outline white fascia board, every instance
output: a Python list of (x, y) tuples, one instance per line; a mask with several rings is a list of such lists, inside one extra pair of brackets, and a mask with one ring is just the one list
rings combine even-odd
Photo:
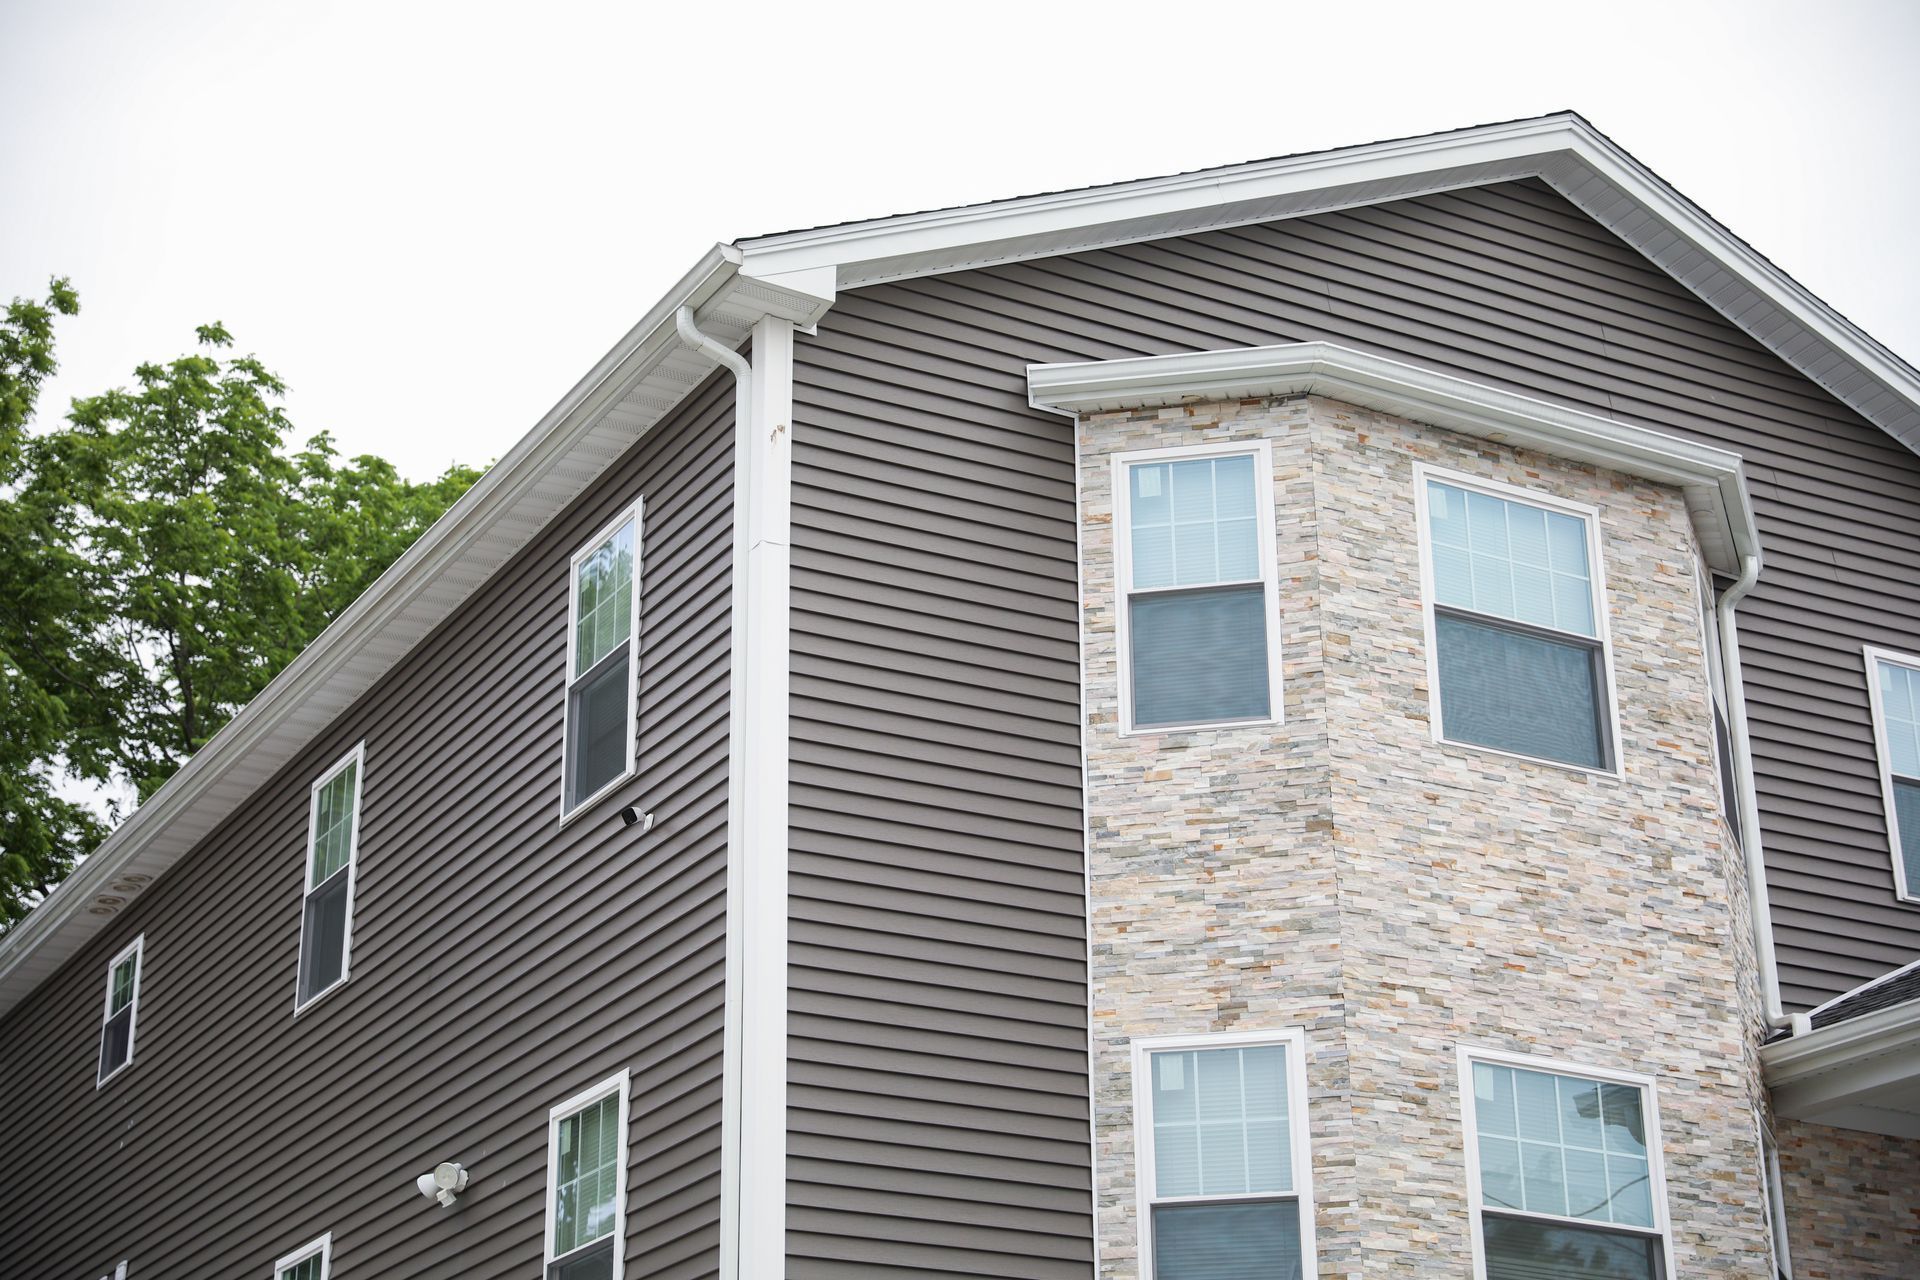
[(800, 322), (824, 312), (823, 300), (778, 282), (741, 280), (738, 250), (721, 244), (708, 252), (516, 445), (162, 787), (124, 822), (24, 919), (0, 936), (0, 1015), (70, 958), (151, 882), (231, 814), (530, 540), (607, 465), (705, 378), (712, 366), (680, 346), (673, 315), (689, 304), (716, 333), (739, 342), (762, 316), (777, 315)]
[[(1089, 248), (1138, 238), (1134, 224), (1199, 218), (1189, 226), (1229, 224), (1221, 208), (1264, 204), (1302, 194), (1354, 188), (1352, 196), (1315, 202), (1316, 210), (1399, 197), (1379, 193), (1417, 175), (1433, 190), (1470, 185), (1537, 170), (1539, 158), (1556, 150), (1575, 117), (1561, 115), (1140, 180), (739, 240), (747, 271), (759, 275), (831, 266), (841, 288), (909, 275), (928, 274), (1036, 255), (1017, 248), (1067, 234)], [(880, 264), (919, 264), (898, 271)]]
[(1763, 1074), (1776, 1114), (1805, 1121), (1911, 1139), (1920, 1138), (1920, 999), (1760, 1047)]
[(832, 272), (839, 289), (1342, 209), (1517, 178), (1537, 177), (1654, 262), (1804, 375), (1911, 448), (1920, 451), (1920, 374), (1731, 233), (1576, 114), (1563, 114), (1157, 178), (745, 239), (739, 243), (746, 273), (774, 277), (796, 272)]
[(1892, 1056), (1909, 1077), (1920, 1079), (1920, 1000), (1914, 1000), (1762, 1046), (1759, 1051), (1767, 1085), (1776, 1090), (1804, 1083), (1818, 1076), (1850, 1069), (1868, 1060)]
[(1759, 538), (1740, 458), (1736, 453), (1336, 344), (1315, 342), (1101, 361), (1028, 365), (1029, 401), (1035, 408), (1074, 415), (1256, 397), (1315, 394), (1498, 442), (1646, 478), (1681, 488), (1710, 564), (1723, 573), (1738, 573), (1740, 557), (1760, 554)]

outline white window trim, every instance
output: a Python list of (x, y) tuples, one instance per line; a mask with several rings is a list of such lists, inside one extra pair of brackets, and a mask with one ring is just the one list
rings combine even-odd
[(1472, 1069), (1475, 1062), (1637, 1087), (1642, 1093), (1654, 1225), (1650, 1228), (1626, 1228), (1569, 1217), (1505, 1209), (1496, 1210), (1502, 1215), (1554, 1223), (1659, 1237), (1666, 1280), (1675, 1280), (1676, 1274), (1664, 1171), (1664, 1157), (1655, 1080), (1649, 1075), (1464, 1044), (1457, 1047), (1458, 1069), (1475, 1280), (1487, 1280), (1481, 1177), (1478, 1155), (1478, 1130)]
[(624, 1069), (617, 1074), (553, 1107), (549, 1113), (545, 1216), (544, 1220), (543, 1277), (558, 1259), (554, 1253), (558, 1179), (559, 1129), (563, 1120), (610, 1096), (618, 1095), (618, 1156), (615, 1166), (614, 1222), (611, 1237), (614, 1243), (612, 1258), (612, 1280), (622, 1280), (625, 1244), (625, 1207), (629, 1153), (629, 1117), (630, 1071)]
[[(1284, 718), (1280, 620), (1271, 441), (1262, 437), (1196, 445), (1117, 453), (1110, 458), (1114, 516), (1113, 533), (1119, 732), (1123, 737), (1280, 724)], [(1130, 604), (1132, 596), (1130, 468), (1137, 464), (1150, 464), (1248, 454), (1255, 459), (1257, 545), (1266, 614), (1269, 714), (1253, 718), (1135, 728), (1130, 633)]]
[(1894, 789), (1891, 751), (1887, 736), (1884, 703), (1880, 688), (1878, 667), (1881, 663), (1920, 671), (1920, 656), (1869, 646), (1863, 647), (1877, 765), (1879, 769), (1888, 845), (1893, 871), (1896, 897), (1903, 902), (1920, 904), (1920, 885), (1908, 885), (1900, 841)]
[(320, 1280), (330, 1280), (331, 1231), (275, 1261), (271, 1275), (273, 1280), (278, 1280), (286, 1269), (315, 1256), (321, 1258)]
[[(357, 880), (357, 862), (362, 800), (365, 778), (365, 743), (363, 739), (318, 777), (310, 786), (308, 831), (303, 861), (303, 891), (301, 901), (301, 933), (295, 968), (295, 1012), (296, 1016), (346, 984), (349, 978)], [(317, 836), (318, 797), (321, 790), (350, 765), (355, 769), (349, 837), (348, 863), (345, 872), (347, 878), (340, 976), (334, 982), (303, 999), (300, 992), (301, 960), (305, 953), (306, 902), (316, 887), (312, 882), (314, 849)]]
[[(637, 717), (639, 682), (639, 634), (642, 592), (644, 537), (644, 498), (639, 498), (616, 514), (579, 547), (569, 560), (566, 624), (567, 640), (562, 686), (562, 745), (559, 796), (559, 825), (563, 827), (636, 775), (637, 765)], [(627, 715), (625, 738), (625, 764), (622, 772), (576, 804), (568, 805), (569, 770), (571, 746), (571, 702), (576, 678), (574, 669), (577, 651), (578, 572), (581, 562), (630, 519), (634, 528), (633, 577), (630, 612)]]
[(1756, 1129), (1760, 1144), (1762, 1187), (1768, 1215), (1770, 1252), (1776, 1280), (1792, 1280), (1793, 1275), (1789, 1245), (1783, 1182), (1778, 1156), (1777, 1140), (1763, 1115), (1756, 1109), (1755, 1114)]
[[(1303, 1028), (1286, 1028), (1141, 1038), (1132, 1040), (1133, 1121), (1135, 1141), (1136, 1213), (1140, 1280), (1153, 1280), (1152, 1206), (1159, 1200), (1155, 1194), (1155, 1160), (1151, 1095), (1150, 1059), (1153, 1054), (1171, 1051), (1277, 1045), (1286, 1046), (1291, 1154), (1295, 1195), (1298, 1199), (1303, 1280), (1313, 1280), (1317, 1274), (1307, 1086), (1305, 1066), (1306, 1038)], [(1195, 1202), (1274, 1199), (1272, 1192), (1233, 1196), (1198, 1197)]]
[[(1608, 615), (1608, 595), (1602, 551), (1599, 508), (1540, 491), (1416, 462), (1413, 467), (1428, 680), (1430, 733), (1435, 743), (1589, 775), (1617, 779), (1623, 777), (1624, 746), (1620, 733), (1617, 684)], [(1580, 518), (1586, 529), (1596, 635), (1589, 637), (1567, 632), (1568, 637), (1600, 644), (1603, 676), (1606, 684), (1609, 767), (1597, 768), (1446, 738), (1442, 716), (1437, 641), (1436, 604), (1428, 494), (1428, 480)]]
[(99, 1052), (96, 1047), (96, 1090), (134, 1064), (137, 1046), (138, 1010), (141, 989), (145, 976), (144, 953), (144, 934), (141, 934), (114, 956), (107, 966), (101, 1035), (103, 1041), (107, 1021), (112, 1016), (113, 976), (118, 966), (131, 956), (135, 959), (134, 983), (129, 1010), (128, 1046), (126, 1060), (111, 1071), (100, 1074)]

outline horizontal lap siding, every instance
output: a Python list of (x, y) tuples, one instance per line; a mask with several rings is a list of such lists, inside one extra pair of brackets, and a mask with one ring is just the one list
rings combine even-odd
[(1023, 369), (996, 349), (932, 351), (896, 289), (850, 293), (798, 351), (794, 473), (788, 1275), (806, 1278), (883, 1276), (1084, 1277), (1091, 1273), (1085, 969), (1072, 446), (1069, 423), (1026, 410)]
[[(330, 1229), (334, 1277), (529, 1277), (541, 1269), (548, 1108), (626, 1066), (633, 1074), (626, 1275), (681, 1279), (717, 1269), (731, 539), (731, 388), (717, 378), (632, 450), (294, 763), (146, 893), (89, 950), (9, 1013), (0, 1035), (0, 1275), (99, 1275), (127, 1257), (132, 1277), (265, 1277), (278, 1256)], [(640, 775), (564, 830), (557, 827), (568, 561), (582, 540), (644, 494)], [(362, 737), (366, 759), (350, 982), (294, 1017), (293, 1006), (309, 781)], [(139, 932), (146, 935), (135, 1064), (96, 1094), (93, 1076), (105, 961)], [(463, 1161), (474, 1180), (454, 1211), (419, 1197), (411, 1180), (440, 1160)], [(616, 809), (629, 801), (656, 813), (653, 833), (638, 839), (618, 825)]]
[[(1786, 998), (1810, 1006), (1920, 952), (1920, 908), (1895, 901), (1859, 647), (1866, 643), (1920, 651), (1920, 459), (1802, 377), (1542, 184), (1523, 182), (850, 291), (800, 350), (795, 471), (794, 638), (793, 1264), (796, 1274), (1084, 1274), (1084, 1262), (1032, 1244), (1085, 1237), (1084, 1154), (1070, 1151), (1085, 1085), (1066, 1026), (1080, 991), (1076, 783), (1071, 765), (1074, 574), (1066, 423), (1025, 406), (1025, 364), (1313, 340), (1338, 342), (1735, 449), (1746, 458), (1769, 565), (1741, 612), (1746, 684)], [(1014, 1144), (1001, 1153), (1026, 1193), (948, 1170), (960, 1129)], [(1057, 1235), (996, 1205), (1060, 1215)], [(916, 1000), (933, 1027), (899, 1017)]]

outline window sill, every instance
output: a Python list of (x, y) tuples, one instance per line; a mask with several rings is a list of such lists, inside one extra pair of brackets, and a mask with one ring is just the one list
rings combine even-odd
[(97, 1091), (127, 1071), (133, 1064), (134, 1060), (130, 1058), (104, 1076), (97, 1077), (96, 1086)]
[(1124, 728), (1117, 730), (1120, 738), (1142, 738), (1157, 737), (1174, 734), (1281, 726), (1284, 722), (1284, 715), (1240, 720), (1233, 720)]
[(1433, 739), (1438, 745), (1463, 751), (1489, 755), (1580, 775), (1620, 781), (1625, 777), (1618, 763), (1613, 768), (1599, 768), (1527, 755), (1479, 744), (1449, 739), (1436, 735)]
[(570, 808), (563, 808), (558, 823), (558, 829), (563, 829), (596, 806), (625, 784), (632, 782), (638, 775), (637, 767), (629, 769), (610, 780), (599, 789)]
[(333, 983), (310, 996), (306, 1000), (297, 1002), (294, 1012), (296, 1019), (313, 1008), (328, 997), (346, 986), (350, 975), (344, 974)]

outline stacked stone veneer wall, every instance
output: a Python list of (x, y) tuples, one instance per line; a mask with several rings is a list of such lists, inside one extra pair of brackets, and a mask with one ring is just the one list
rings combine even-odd
[(1920, 1142), (1781, 1119), (1774, 1123), (1795, 1280), (1892, 1280), (1920, 1275)]
[[(1755, 984), (1741, 865), (1719, 815), (1699, 628), (1692, 529), (1677, 491), (1312, 397), (1100, 414), (1080, 422), (1097, 1223), (1103, 1276), (1138, 1275), (1130, 1046), (1134, 1037), (1304, 1027), (1320, 1276), (1471, 1276), (1471, 1248), (1457, 1050), (1462, 1043), (1650, 1074), (1657, 1082), (1675, 1259), (1680, 1276), (1765, 1275), (1768, 1253), (1756, 1134)], [(1599, 508), (1619, 716), (1622, 777), (1590, 774), (1433, 741), (1415, 509), (1415, 461), (1551, 493)], [(1112, 453), (1261, 437), (1271, 441), (1285, 716), (1283, 724), (1123, 736), (1118, 731)]]

